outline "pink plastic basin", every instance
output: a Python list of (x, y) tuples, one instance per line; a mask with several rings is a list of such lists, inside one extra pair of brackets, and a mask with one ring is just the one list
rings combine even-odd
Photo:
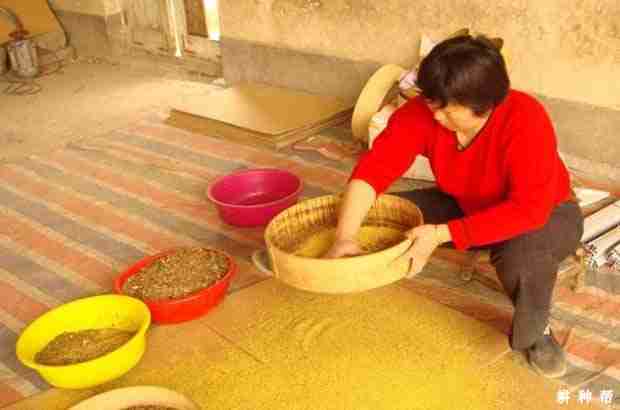
[(266, 225), (275, 215), (296, 203), (302, 190), (302, 182), (300, 178), (290, 172), (280, 169), (249, 169), (236, 172), (216, 179), (210, 186), (208, 190), (208, 197), (217, 207), (220, 216), (227, 224), (246, 227)]

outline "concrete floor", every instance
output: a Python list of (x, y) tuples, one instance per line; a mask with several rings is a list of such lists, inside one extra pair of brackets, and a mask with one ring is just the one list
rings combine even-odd
[(53, 74), (36, 79), (36, 83), (43, 87), (38, 94), (24, 96), (8, 95), (4, 91), (9, 85), (4, 77), (0, 77), (0, 122), (2, 126), (0, 133), (0, 161), (4, 162), (26, 155), (42, 153), (80, 138), (97, 136), (127, 124), (144, 112), (151, 110), (165, 110), (187, 96), (208, 93), (219, 87), (210, 84), (215, 78), (193, 77), (181, 70), (171, 69), (170, 65), (157, 64), (144, 58), (114, 57), (106, 58), (81, 57), (64, 65), (61, 70)]

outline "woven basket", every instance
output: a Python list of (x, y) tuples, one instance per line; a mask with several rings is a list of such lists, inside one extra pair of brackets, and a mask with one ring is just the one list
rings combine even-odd
[[(272, 263), (275, 277), (293, 287), (313, 292), (328, 293), (350, 293), (362, 291), (386, 285), (404, 277), (409, 268), (408, 263), (394, 263), (395, 259), (406, 251), (412, 242), (405, 238), (395, 245), (374, 253), (335, 259), (326, 259), (298, 256), (293, 253), (303, 241), (316, 232), (336, 227), (341, 196), (329, 195), (304, 201), (277, 215), (266, 228), (265, 238)], [(364, 221), (363, 226), (389, 227), (404, 232), (422, 223), (422, 215), (419, 208), (409, 201), (393, 195), (384, 195), (379, 197)]]

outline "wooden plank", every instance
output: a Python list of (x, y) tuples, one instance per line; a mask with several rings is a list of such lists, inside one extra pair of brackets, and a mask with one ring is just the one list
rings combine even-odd
[(185, 8), (185, 14), (187, 30), (187, 34), (204, 37), (208, 37), (208, 31), (206, 21), (206, 17), (203, 0), (184, 0)]
[[(496, 270), (490, 262), (490, 251), (484, 251), (477, 252), (467, 251), (461, 251), (454, 249), (441, 247), (436, 249), (432, 256), (434, 258), (454, 265), (456, 274), (465, 282), (476, 280), (491, 289), (503, 292), (503, 287), (497, 276)], [(575, 290), (579, 290), (584, 273), (584, 268), (577, 256), (569, 255), (560, 264), (558, 268), (557, 283)]]

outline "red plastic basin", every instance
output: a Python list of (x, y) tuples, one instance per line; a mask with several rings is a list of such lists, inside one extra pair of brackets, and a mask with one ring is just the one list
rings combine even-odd
[(280, 169), (247, 169), (223, 176), (215, 180), (210, 186), (207, 193), (208, 198), (215, 204), (221, 218), (227, 223), (231, 225), (246, 227), (267, 225), (275, 215), (296, 203), (302, 190), (303, 186), (301, 179), (291, 172)]
[[(166, 324), (178, 323), (192, 320), (200, 317), (206, 314), (224, 298), (229, 287), (231, 280), (237, 271), (237, 266), (233, 259), (227, 254), (219, 250), (208, 248), (226, 256), (229, 264), (229, 269), (225, 276), (209, 287), (188, 296), (176, 299), (148, 300), (143, 300), (151, 312), (152, 319), (153, 323)], [(133, 265), (115, 279), (114, 286), (115, 293), (124, 294), (123, 287), (127, 280), (144, 268), (150, 266), (158, 260), (181, 250), (181, 248), (175, 248), (145, 258)]]

